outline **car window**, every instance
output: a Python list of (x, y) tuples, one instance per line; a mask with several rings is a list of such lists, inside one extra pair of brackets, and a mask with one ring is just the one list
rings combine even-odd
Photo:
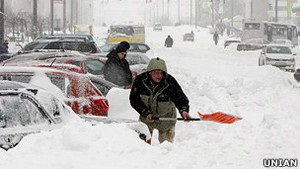
[(45, 49), (61, 49), (61, 43), (59, 42), (52, 42), (50, 43), (43, 48)]
[(100, 47), (103, 52), (111, 52), (109, 51), (113, 50), (113, 48), (117, 45), (115, 44), (105, 44), (107, 45), (103, 45)]
[(18, 82), (29, 83), (33, 75), (34, 74), (8, 74), (10, 75), (3, 73), (5, 74), (0, 74), (0, 80), (5, 80), (14, 81)]
[(47, 43), (43, 42), (33, 42), (31, 43), (30, 43), (24, 46), (25, 47), (21, 50), (27, 51), (30, 50), (39, 49), (43, 49), (46, 44), (47, 46)]
[(125, 59), (128, 61), (129, 65), (142, 64), (146, 64), (146, 62), (141, 58), (142, 57), (138, 55), (134, 56), (130, 55), (128, 57), (127, 55)]
[(130, 44), (129, 51), (133, 51), (137, 50), (137, 45), (133, 44)]
[(87, 71), (90, 73), (95, 75), (99, 75), (103, 74), (103, 71), (104, 63), (99, 60), (88, 60), (86, 61)]
[(52, 75), (47, 75), (50, 79), (51, 83), (55, 85), (63, 91), (63, 93), (66, 93), (67, 91), (66, 83), (67, 79), (63, 77), (60, 77)]
[(137, 45), (137, 48), (141, 51), (147, 51), (148, 49), (148, 47), (144, 45)]
[(79, 61), (74, 61), (69, 64), (71, 64), (75, 65), (79, 67), (80, 67), (81, 63), (80, 65), (81, 62)]
[(16, 96), (0, 96), (0, 127), (8, 127), (25, 126), (37, 124), (41, 124), (50, 123), (47, 119), (48, 118), (44, 115), (33, 101), (27, 97), (23, 97), (19, 95), (14, 95)]
[(106, 96), (110, 89), (110, 87), (109, 87), (106, 85), (105, 85), (102, 83), (96, 80), (92, 79), (91, 78), (91, 82), (95, 85), (97, 89), (101, 91), (104, 96)]

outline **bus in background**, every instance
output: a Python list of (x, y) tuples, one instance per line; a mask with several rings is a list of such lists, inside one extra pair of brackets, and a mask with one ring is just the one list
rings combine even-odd
[(109, 34), (107, 39), (107, 43), (118, 43), (122, 41), (132, 42), (141, 43), (145, 43), (145, 27), (142, 25), (111, 25), (109, 29)]
[(261, 38), (267, 40), (271, 42), (276, 39), (286, 39), (291, 41), (294, 46), (298, 45), (298, 38), (297, 29), (296, 25), (290, 24), (273, 22), (261, 21), (244, 21), (243, 26), (243, 32), (241, 36), (241, 40), (244, 41), (248, 39)]
[(93, 26), (91, 25), (75, 25), (73, 28), (73, 33), (76, 34), (88, 34), (93, 36)]

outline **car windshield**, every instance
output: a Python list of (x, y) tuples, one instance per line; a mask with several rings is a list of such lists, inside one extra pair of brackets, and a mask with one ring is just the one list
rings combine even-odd
[(289, 47), (281, 46), (270, 46), (268, 47), (267, 48), (267, 53), (273, 53), (286, 54), (290, 54), (292, 53)]

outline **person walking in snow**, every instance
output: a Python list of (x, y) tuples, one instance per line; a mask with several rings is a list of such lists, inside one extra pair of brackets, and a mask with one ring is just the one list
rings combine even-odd
[(216, 30), (214, 34), (213, 35), (213, 39), (216, 46), (218, 44), (219, 36)]
[(170, 35), (168, 35), (165, 41), (165, 47), (169, 47), (167, 48), (172, 47), (173, 43), (173, 40)]
[(8, 50), (9, 47), (8, 46), (9, 43), (8, 40), (4, 40), (4, 41), (0, 47), (0, 54), (5, 54), (9, 53)]
[(118, 46), (107, 55), (108, 59), (105, 64), (103, 69), (104, 73), (104, 78), (109, 81), (117, 85), (126, 87), (130, 85), (132, 81), (132, 74), (127, 61), (125, 58), (128, 50), (130, 46), (128, 42), (124, 41), (123, 41), (118, 44)]
[(167, 68), (164, 60), (160, 58), (152, 58), (147, 67), (147, 71), (137, 76), (133, 84), (129, 97), (130, 103), (133, 108), (140, 114), (139, 119), (141, 121), (147, 125), (151, 135), (153, 134), (153, 130), (157, 129), (159, 133), (158, 139), (160, 143), (164, 142), (166, 140), (170, 142), (174, 142), (175, 131), (175, 127), (176, 121), (164, 121), (154, 120), (153, 117), (165, 117), (176, 118), (177, 114), (176, 107), (185, 121), (189, 121), (190, 117), (189, 112), (189, 101), (187, 97), (178, 83), (174, 77), (167, 73)]

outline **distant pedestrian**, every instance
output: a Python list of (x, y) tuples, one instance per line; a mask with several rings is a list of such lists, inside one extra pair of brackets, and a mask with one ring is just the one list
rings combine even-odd
[(104, 78), (109, 81), (117, 85), (122, 86), (126, 88), (131, 84), (132, 80), (132, 74), (127, 61), (125, 58), (127, 54), (127, 52), (130, 47), (129, 43), (125, 41), (123, 41), (118, 44), (118, 46), (107, 55), (108, 59), (105, 64), (103, 71), (104, 71)]
[(9, 43), (8, 40), (4, 40), (4, 41), (0, 47), (0, 54), (9, 53), (8, 50), (9, 47), (8, 46)]
[(214, 34), (213, 35), (213, 39), (216, 46), (218, 44), (219, 36), (216, 30)]
[(169, 47), (167, 48), (172, 47), (173, 43), (173, 40), (170, 35), (168, 35), (165, 41), (165, 47)]
[(228, 37), (229, 35), (230, 37), (230, 33), (231, 35), (230, 27), (227, 27), (226, 31), (227, 30), (226, 32)]
[(192, 35), (194, 36), (194, 33), (192, 29), (191, 34)]

